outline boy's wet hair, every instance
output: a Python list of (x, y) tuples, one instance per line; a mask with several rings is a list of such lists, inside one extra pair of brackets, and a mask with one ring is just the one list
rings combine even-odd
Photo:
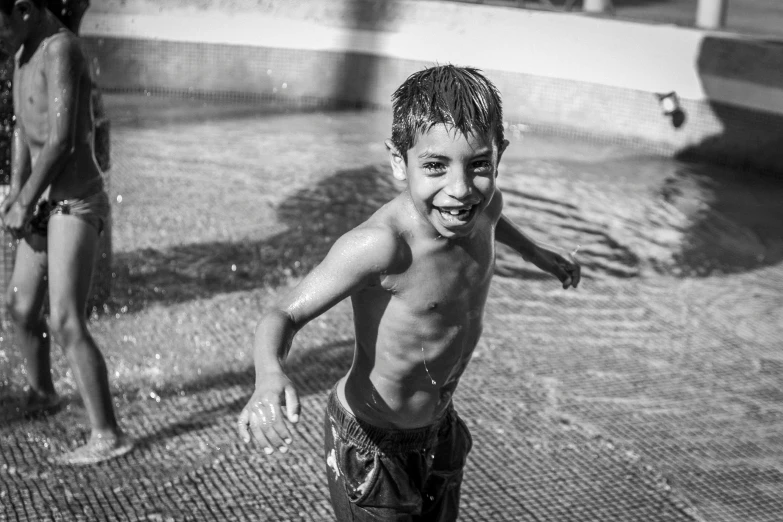
[(465, 135), (472, 134), (491, 135), (499, 145), (504, 139), (502, 119), (502, 104), (499, 90), (478, 69), (467, 67), (458, 67), (449, 65), (431, 67), (414, 73), (392, 95), (393, 112), (392, 141), (407, 163), (407, 151), (413, 146), (418, 133), (428, 131), (434, 124), (445, 124), (453, 126)]

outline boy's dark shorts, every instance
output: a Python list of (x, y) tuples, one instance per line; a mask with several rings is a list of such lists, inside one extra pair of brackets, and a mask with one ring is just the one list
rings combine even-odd
[(460, 490), (466, 458), (472, 447), (472, 440), (467, 427), (451, 406), (439, 423), (424, 428), (403, 430), (379, 428), (360, 421), (343, 407), (334, 389), (329, 397), (324, 422), (324, 451), (332, 505), (339, 522), (358, 521), (455, 521), (458, 515)]
[(59, 214), (72, 215), (81, 219), (95, 228), (99, 234), (103, 231), (110, 212), (110, 205), (107, 193), (102, 189), (86, 197), (59, 201), (45, 200), (40, 201), (29, 223), (29, 229), (31, 233), (43, 236), (47, 236), (48, 223), (51, 216)]

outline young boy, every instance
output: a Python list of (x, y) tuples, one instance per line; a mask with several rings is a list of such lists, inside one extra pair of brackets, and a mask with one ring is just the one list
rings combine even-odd
[(409, 77), (394, 94), (392, 139), (386, 142), (395, 179), (407, 181), (407, 189), (363, 223), (338, 239), (324, 260), (286, 297), (262, 318), (255, 335), (256, 389), (239, 417), (239, 434), (248, 443), (251, 432), (267, 453), (288, 451), (292, 432), (284, 421), (283, 406), (289, 423), (299, 421), (298, 393), (282, 369), (295, 333), (311, 320), (350, 295), (354, 314), (356, 345), (352, 368), (337, 384), (329, 397), (324, 426), (325, 457), (332, 504), (338, 520), (456, 520), (463, 466), (473, 441), (452, 405), (452, 395), (480, 337), (485, 304), (494, 267), (495, 241), (506, 243), (538, 267), (557, 276), (565, 288), (579, 285), (580, 265), (533, 243), (502, 215), (502, 196), (495, 186), (498, 164), (508, 143), (503, 136), (501, 100), (497, 88), (475, 69), (449, 66), (428, 68)]
[(108, 216), (109, 204), (93, 149), (93, 120), (91, 104), (91, 80), (87, 61), (74, 34), (67, 30), (46, 7), (46, 0), (0, 0), (0, 52), (16, 55), (13, 94), (16, 123), (13, 133), (10, 193), (0, 205), (0, 218), (6, 228), (19, 239), (15, 264), (6, 299), (10, 314), (17, 326), (18, 337), (25, 356), (29, 383), (28, 408), (30, 413), (52, 411), (59, 406), (50, 371), (50, 346), (42, 309), (48, 289), (50, 306), (49, 325), (53, 340), (64, 348), (93, 428), (88, 444), (57, 458), (61, 464), (91, 464), (122, 455), (133, 447), (119, 428), (112, 403), (104, 358), (87, 330), (85, 309), (100, 234)]

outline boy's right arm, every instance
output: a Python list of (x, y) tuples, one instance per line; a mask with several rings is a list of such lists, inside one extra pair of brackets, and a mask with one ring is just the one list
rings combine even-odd
[(238, 427), (240, 438), (249, 443), (252, 434), (269, 455), (277, 449), (284, 453), (291, 441), (291, 434), (284, 420), (283, 403), (288, 421), (294, 423), (298, 421), (299, 405), (298, 394), (283, 370), (283, 363), (291, 346), (294, 335), (306, 324), (345, 298), (361, 289), (393, 266), (398, 256), (397, 237), (390, 228), (383, 226), (363, 226), (347, 233), (337, 240), (324, 260), (306, 276), (298, 286), (261, 319), (256, 330), (254, 344), (254, 356), (256, 375), (255, 391), (239, 416)]
[(0, 218), (4, 218), (10, 207), (18, 196), (22, 186), (30, 174), (30, 154), (23, 128), (17, 123), (14, 127), (11, 146), (11, 168), (9, 192), (3, 201), (0, 205)]

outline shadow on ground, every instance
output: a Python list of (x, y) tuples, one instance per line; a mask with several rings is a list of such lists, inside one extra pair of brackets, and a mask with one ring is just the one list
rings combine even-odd
[[(500, 180), (506, 205), (504, 212), (536, 240), (560, 249), (571, 249), (580, 244), (578, 257), (587, 277), (622, 279), (654, 274), (679, 277), (701, 277), (717, 274), (741, 273), (779, 264), (783, 256), (783, 180), (749, 170), (730, 169), (713, 164), (673, 161), (667, 158), (632, 156), (583, 161), (577, 159), (541, 158), (531, 163), (525, 160), (511, 160)], [(548, 277), (507, 248), (498, 247), (497, 272), (501, 275), (526, 279)]]
[[(162, 400), (171, 400), (180, 397), (189, 397), (203, 393), (222, 395), (226, 389), (238, 387), (242, 389), (241, 395), (224, 401), (214, 401), (212, 406), (194, 412), (171, 424), (167, 424), (146, 434), (137, 440), (137, 444), (142, 448), (158, 445), (163, 441), (191, 432), (205, 429), (238, 415), (249, 399), (253, 391), (254, 371), (251, 367), (242, 371), (232, 371), (208, 375), (202, 378), (188, 381), (184, 386), (168, 387), (159, 390), (158, 395)], [(287, 364), (287, 374), (294, 384), (301, 398), (329, 390), (350, 368), (354, 347), (353, 339), (328, 343), (307, 349), (297, 349), (291, 356)]]
[(783, 180), (750, 171), (731, 170), (704, 164), (683, 164), (666, 180), (659, 194), (663, 200), (691, 216), (681, 249), (675, 255), (676, 265), (682, 275), (699, 277), (719, 273), (738, 273), (775, 265), (783, 260)]
[[(111, 303), (118, 309), (126, 306), (128, 311), (137, 311), (151, 302), (173, 303), (206, 297), (220, 293), (279, 286), (289, 278), (306, 274), (325, 256), (335, 239), (362, 222), (399, 192), (387, 167), (373, 164), (363, 168), (341, 171), (312, 187), (301, 190), (277, 207), (279, 221), (288, 227), (287, 231), (260, 242), (240, 243), (215, 242), (183, 245), (163, 250), (148, 249), (116, 254), (114, 259), (116, 276)], [(226, 270), (234, 264), (236, 271)]]
[[(582, 206), (537, 189), (504, 188), (509, 216), (537, 238), (549, 238), (564, 245), (581, 243), (581, 259), (587, 271), (615, 277), (636, 277), (645, 258), (645, 247), (631, 246), (629, 237), (658, 229), (662, 238), (672, 232), (683, 239), (663, 246), (671, 250), (673, 263), (654, 266), (660, 273), (699, 277), (717, 273), (737, 273), (780, 263), (783, 258), (783, 183), (769, 177), (707, 165), (681, 163), (673, 167), (669, 163), (649, 199), (650, 209), (670, 214), (660, 222), (649, 222), (651, 210), (638, 211), (639, 216), (618, 216), (627, 223), (613, 222), (599, 226)], [(164, 249), (146, 249), (115, 254), (114, 267), (116, 274), (110, 308), (135, 312), (154, 302), (169, 304), (262, 287), (278, 287), (291, 279), (305, 275), (324, 258), (334, 241), (400, 193), (385, 165), (369, 165), (363, 168), (340, 171), (314, 186), (303, 189), (281, 203), (277, 209), (278, 220), (288, 228), (285, 232), (257, 242), (219, 242), (190, 244)], [(498, 270), (502, 275), (525, 278), (540, 278), (549, 276), (505, 253), (499, 257)], [(634, 162), (600, 166), (618, 174), (634, 166)], [(587, 175), (599, 165), (569, 165), (569, 170)], [(628, 229), (622, 234), (616, 231), (622, 225)]]

